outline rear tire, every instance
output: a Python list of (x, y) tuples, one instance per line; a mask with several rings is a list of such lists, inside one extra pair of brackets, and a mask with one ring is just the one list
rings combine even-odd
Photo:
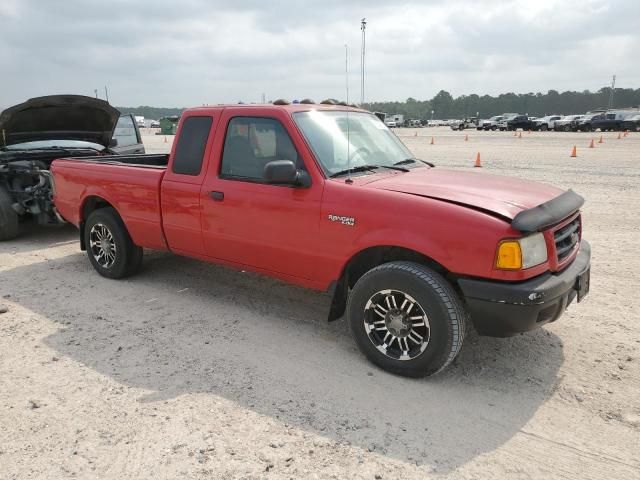
[(401, 261), (383, 264), (364, 274), (355, 285), (348, 300), (347, 316), (351, 332), (358, 347), (371, 362), (392, 373), (409, 377), (422, 377), (435, 374), (447, 367), (455, 358), (461, 349), (466, 331), (467, 315), (461, 302), (452, 288), (442, 276), (425, 266), (417, 263)]
[(102, 276), (113, 279), (123, 278), (137, 273), (141, 268), (143, 256), (143, 249), (134, 244), (122, 220), (115, 209), (110, 207), (96, 210), (90, 214), (84, 228), (85, 243), (89, 260), (96, 271)]
[(0, 241), (10, 240), (18, 236), (19, 231), (18, 216), (17, 212), (13, 209), (10, 194), (2, 187), (0, 187)]

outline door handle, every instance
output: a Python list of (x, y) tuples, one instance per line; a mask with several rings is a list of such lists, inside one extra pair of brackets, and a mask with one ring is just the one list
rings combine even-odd
[(219, 191), (212, 191), (208, 193), (211, 198), (216, 201), (222, 201), (224, 198), (224, 193)]

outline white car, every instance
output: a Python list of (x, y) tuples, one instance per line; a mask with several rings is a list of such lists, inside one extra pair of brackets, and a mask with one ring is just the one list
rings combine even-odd
[(560, 115), (549, 115), (544, 117), (536, 119), (533, 123), (533, 129), (538, 130), (545, 131), (554, 129), (554, 125), (556, 121), (561, 119), (563, 117)]
[(571, 131), (575, 131), (575, 127), (578, 121), (578, 120), (582, 119), (584, 115), (567, 115), (554, 122), (554, 127), (552, 128), (556, 131), (563, 131), (567, 132)]
[(498, 129), (498, 123), (505, 117), (502, 115), (496, 115), (488, 119), (482, 120), (478, 126), (478, 130), (494, 130), (494, 131)]

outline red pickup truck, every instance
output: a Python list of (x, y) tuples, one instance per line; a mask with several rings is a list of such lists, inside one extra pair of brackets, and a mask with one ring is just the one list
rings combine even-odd
[(345, 314), (357, 345), (372, 362), (391, 372), (409, 376), (430, 376), (450, 364), (461, 348), (469, 319), (481, 335), (504, 336), (525, 332), (557, 319), (576, 297), (579, 302), (589, 289), (590, 247), (582, 238), (581, 196), (543, 184), (481, 173), (444, 170), (415, 157), (375, 115), (357, 108), (309, 103), (292, 105), (238, 105), (195, 108), (183, 112), (171, 155), (96, 156), (53, 161), (54, 199), (59, 214), (80, 229), (80, 245), (99, 274), (118, 279), (140, 270), (144, 247), (263, 273), (296, 284), (333, 294), (330, 321)]

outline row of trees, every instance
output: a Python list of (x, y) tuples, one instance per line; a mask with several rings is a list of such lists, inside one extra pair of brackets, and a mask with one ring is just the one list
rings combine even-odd
[[(560, 93), (555, 90), (550, 90), (546, 93), (529, 93), (523, 94), (507, 93), (496, 96), (484, 95), (464, 95), (454, 98), (449, 92), (442, 90), (431, 99), (422, 101), (410, 97), (404, 102), (375, 102), (367, 103), (363, 106), (372, 111), (378, 111), (393, 114), (404, 114), (406, 118), (426, 120), (433, 118), (440, 119), (460, 118), (468, 116), (475, 116), (477, 111), (480, 117), (486, 118), (508, 112), (542, 116), (552, 114), (578, 114), (600, 108), (607, 108), (611, 91), (611, 87), (604, 87), (594, 93), (587, 90), (582, 92), (568, 91)], [(613, 108), (634, 107), (640, 106), (640, 89), (627, 89), (615, 88), (613, 100)]]
[[(611, 87), (605, 87), (594, 93), (587, 90), (582, 92), (568, 91), (560, 93), (555, 90), (549, 90), (546, 94), (538, 93), (529, 93), (523, 94), (507, 93), (496, 96), (471, 94), (453, 98), (449, 92), (442, 90), (431, 99), (422, 101), (410, 97), (404, 102), (378, 102), (366, 103), (363, 107), (373, 111), (385, 112), (391, 114), (404, 114), (406, 118), (426, 120), (433, 118), (440, 119), (461, 118), (467, 116), (475, 116), (477, 111), (483, 119), (506, 112), (527, 114), (535, 116), (543, 116), (547, 114), (579, 114), (595, 109), (608, 107)], [(167, 116), (179, 115), (184, 109), (180, 108), (163, 108), (147, 106), (137, 107), (116, 107), (123, 113), (131, 113), (153, 119), (157, 119)], [(640, 89), (627, 89), (615, 88), (613, 106), (616, 108), (640, 106)]]

